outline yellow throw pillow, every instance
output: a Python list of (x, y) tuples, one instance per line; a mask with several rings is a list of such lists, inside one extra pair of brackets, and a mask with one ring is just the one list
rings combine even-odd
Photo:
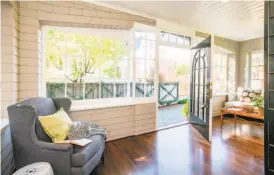
[(68, 135), (68, 133), (71, 127), (71, 120), (70, 118), (65, 111), (64, 111), (62, 107), (60, 110), (55, 113), (51, 115), (45, 116), (39, 116), (38, 118), (41, 123), (42, 126), (47, 135), (51, 138), (54, 143), (59, 142), (57, 141), (62, 141), (66, 139)]

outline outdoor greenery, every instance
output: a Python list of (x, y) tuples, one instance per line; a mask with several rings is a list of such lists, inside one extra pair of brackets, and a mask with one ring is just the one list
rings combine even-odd
[(184, 114), (187, 119), (188, 119), (189, 115), (189, 101), (188, 98), (184, 106)]
[(189, 71), (189, 65), (187, 64), (176, 65), (178, 64), (174, 65), (174, 69), (176, 72), (176, 76), (183, 76), (188, 75)]
[(53, 67), (60, 71), (64, 70), (65, 64), (65, 55), (69, 57), (70, 60), (69, 67), (70, 73), (63, 76), (73, 83), (79, 83), (83, 82), (84, 77), (89, 74), (94, 74), (94, 72), (100, 68), (102, 69), (101, 71), (109, 78), (121, 78), (121, 70), (117, 66), (117, 65), (125, 55), (128, 51), (126, 44), (124, 41), (109, 39), (102, 38), (93, 36), (87, 36), (50, 30), (48, 33), (48, 38), (46, 44), (46, 52), (47, 68)]
[(259, 97), (255, 97), (255, 99), (253, 101), (253, 107), (258, 107), (260, 109), (264, 109), (264, 96), (257, 96)]

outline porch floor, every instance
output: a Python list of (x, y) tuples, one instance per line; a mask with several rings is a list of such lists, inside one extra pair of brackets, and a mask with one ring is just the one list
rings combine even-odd
[(186, 123), (187, 121), (184, 115), (184, 104), (175, 104), (177, 105), (173, 105), (161, 107), (158, 110), (158, 128), (161, 128), (166, 127), (172, 125), (180, 124), (182, 123)]

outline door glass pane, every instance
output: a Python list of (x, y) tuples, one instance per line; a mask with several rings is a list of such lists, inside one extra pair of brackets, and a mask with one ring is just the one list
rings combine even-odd
[(274, 15), (274, 2), (269, 1), (269, 17), (273, 17)]
[(274, 36), (270, 37), (269, 38), (269, 51), (270, 55), (272, 53), (274, 53)]
[(269, 56), (269, 70), (270, 72), (274, 72), (274, 56)]
[(274, 34), (274, 18), (270, 18), (272, 19), (269, 19), (269, 34), (272, 35)]
[(274, 74), (269, 74), (269, 90), (274, 90)]
[(273, 109), (274, 109), (274, 92), (269, 92), (269, 107)]

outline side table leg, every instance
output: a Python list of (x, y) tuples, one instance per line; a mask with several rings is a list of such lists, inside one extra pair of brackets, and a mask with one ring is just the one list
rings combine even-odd
[(221, 111), (221, 128), (223, 124), (223, 111)]

